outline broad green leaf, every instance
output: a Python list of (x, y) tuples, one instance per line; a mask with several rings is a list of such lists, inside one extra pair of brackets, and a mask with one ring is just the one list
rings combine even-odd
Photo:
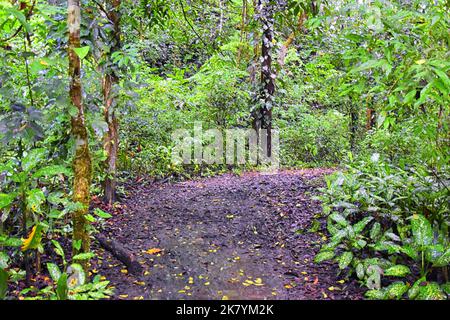
[(26, 33), (31, 33), (32, 31), (31, 26), (28, 22), (26, 16), (20, 11), (13, 8), (1, 8), (6, 12), (13, 15), (20, 23), (25, 29), (28, 32)]
[(22, 240), (19, 238), (10, 237), (4, 236), (0, 236), (0, 246), (11, 247), (20, 247), (22, 244)]
[(445, 267), (450, 265), (450, 248), (449, 248), (438, 258), (437, 258), (433, 264), (434, 267)]
[(112, 217), (112, 215), (98, 208), (96, 208), (94, 212), (98, 217), (102, 218), (107, 219)]
[(419, 254), (417, 250), (409, 245), (405, 245), (401, 247), (400, 246), (400, 251), (403, 253), (407, 255), (414, 260), (417, 260)]
[(416, 298), (418, 300), (442, 300), (447, 299), (445, 295), (438, 284), (434, 282), (429, 282), (424, 286), (420, 286), (419, 288), (419, 292)]
[(66, 201), (65, 197), (66, 195), (62, 192), (51, 192), (47, 197), (47, 201), (52, 204), (55, 205), (64, 204)]
[(43, 148), (37, 148), (29, 151), (26, 156), (22, 159), (22, 167), (25, 172), (29, 172), (40, 163), (44, 159), (47, 152), (47, 150)]
[(353, 257), (353, 253), (351, 252), (344, 252), (338, 259), (339, 263), (339, 267), (341, 270), (346, 268), (352, 261)]
[(334, 251), (322, 251), (317, 254), (314, 259), (315, 262), (318, 263), (328, 260), (332, 259), (335, 256)]
[(376, 240), (380, 234), (381, 232), (381, 227), (380, 223), (376, 222), (375, 222), (372, 227), (370, 233), (370, 237), (372, 240)]
[(52, 165), (54, 166), (50, 166), (42, 168), (38, 170), (33, 174), (33, 178), (48, 177), (52, 177), (59, 174), (63, 174), (67, 176), (71, 175), (71, 170), (63, 166), (59, 165)]
[(355, 233), (360, 233), (367, 225), (369, 223), (373, 220), (373, 217), (365, 217), (365, 218), (354, 225), (353, 224), (353, 229)]
[(368, 290), (365, 294), (366, 297), (371, 300), (382, 300), (386, 299), (386, 292), (383, 290), (371, 289), (373, 290)]
[(401, 299), (404, 294), (408, 291), (409, 287), (408, 285), (403, 282), (396, 282), (390, 285), (385, 289), (386, 291), (387, 298), (392, 299)]
[(433, 233), (431, 225), (429, 221), (422, 215), (418, 214), (414, 214), (411, 219), (411, 224), (414, 242), (419, 247), (423, 248), (431, 244), (433, 240)]
[(84, 46), (86, 47), (75, 48), (73, 49), (76, 54), (77, 54), (80, 59), (84, 59), (87, 55), (89, 52), (90, 47), (88, 46)]
[(91, 252), (87, 253), (81, 253), (74, 256), (73, 255), (73, 260), (88, 260), (96, 256), (95, 255), (95, 254)]
[(425, 248), (425, 259), (429, 262), (435, 263), (437, 259), (443, 255), (445, 250), (444, 246), (440, 244), (432, 244), (434, 245), (430, 245)]
[(27, 192), (27, 200), (26, 198), (27, 204), (27, 208), (32, 211), (35, 212), (40, 212), (40, 206), (44, 203), (46, 199), (45, 195), (42, 190), (38, 189), (32, 189)]
[(47, 263), (47, 268), (49, 272), (50, 275), (55, 282), (59, 282), (58, 281), (61, 275), (61, 272), (59, 268), (56, 264), (52, 263)]
[(67, 300), (68, 298), (68, 287), (67, 283), (68, 279), (68, 275), (65, 273), (63, 273), (59, 278), (57, 285), (56, 291), (58, 300)]
[(84, 217), (87, 221), (91, 222), (95, 222), (95, 218), (90, 214), (85, 214)]
[(344, 227), (348, 225), (348, 223), (344, 217), (340, 214), (336, 213), (334, 213), (329, 216), (330, 220), (331, 219), (340, 225)]
[(384, 275), (388, 276), (392, 276), (403, 277), (410, 273), (410, 271), (409, 267), (402, 265), (395, 265), (385, 270)]
[(421, 278), (417, 280), (416, 280), (412, 287), (409, 289), (408, 294), (409, 299), (415, 299), (419, 293), (420, 287), (422, 283), (426, 282), (426, 278), (424, 277)]
[(0, 269), (0, 299), (4, 299), (6, 297), (8, 286), (7, 282), (9, 276), (7, 272), (1, 268)]
[(77, 250), (80, 250), (81, 248), (82, 243), (81, 239), (77, 240), (74, 240), (72, 243), (73, 248)]
[(2, 209), (9, 206), (15, 199), (16, 198), (16, 194), (8, 194), (0, 193), (0, 209)]

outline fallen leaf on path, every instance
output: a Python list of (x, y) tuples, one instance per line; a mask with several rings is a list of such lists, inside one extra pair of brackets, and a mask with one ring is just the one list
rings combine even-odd
[(162, 252), (162, 250), (158, 248), (152, 248), (150, 249), (149, 249), (145, 251), (144, 252), (151, 255), (157, 254)]

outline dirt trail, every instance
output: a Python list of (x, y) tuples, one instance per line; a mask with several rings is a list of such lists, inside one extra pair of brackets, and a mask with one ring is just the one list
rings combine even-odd
[[(336, 269), (329, 264), (315, 265), (312, 260), (324, 238), (323, 234), (306, 232), (315, 215), (320, 212), (320, 205), (311, 199), (318, 186), (323, 183), (321, 177), (332, 170), (317, 169), (300, 171), (283, 171), (274, 175), (247, 173), (241, 176), (228, 174), (211, 178), (174, 184), (152, 184), (148, 186), (129, 186), (130, 193), (124, 202), (125, 210), (108, 221), (105, 234), (119, 241), (137, 256), (145, 271), (140, 277), (126, 274), (123, 265), (102, 250), (99, 255), (104, 257), (96, 268), (109, 279), (116, 288), (116, 298), (121, 299), (354, 299), (361, 297), (358, 285), (336, 276)], [(162, 249), (159, 254), (152, 249)]]

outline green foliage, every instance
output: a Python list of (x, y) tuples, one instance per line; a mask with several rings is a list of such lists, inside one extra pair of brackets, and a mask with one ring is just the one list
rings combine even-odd
[[(419, 278), (434, 277), (441, 272), (448, 272), (443, 267), (447, 267), (450, 261), (449, 256), (450, 242), (448, 236), (449, 207), (448, 190), (431, 172), (410, 170), (406, 171), (380, 160), (377, 154), (368, 162), (360, 162), (348, 167), (346, 173), (338, 173), (328, 179), (321, 198), (328, 219), (327, 228), (331, 235), (329, 242), (323, 246), (316, 258), (316, 262), (322, 261), (324, 256), (335, 259), (341, 269), (349, 267), (350, 273), (354, 273), (371, 290), (366, 294), (372, 298), (401, 298), (406, 293), (405, 284), (395, 283), (382, 289), (382, 283), (390, 283), (391, 278), (407, 278), (411, 276)], [(434, 297), (443, 297), (437, 293)], [(429, 290), (436, 290), (433, 285)]]

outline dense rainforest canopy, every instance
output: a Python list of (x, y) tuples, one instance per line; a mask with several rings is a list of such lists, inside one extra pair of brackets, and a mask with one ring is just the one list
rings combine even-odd
[[(448, 299), (450, 252), (449, 224), (450, 152), (450, 2), (446, 0), (279, 0), (0, 0), (0, 299), (66, 299), (243, 298), (329, 299), (334, 298), (403, 299)], [(219, 135), (227, 130), (254, 130), (257, 143), (277, 165), (275, 169), (260, 161), (233, 161), (220, 151), (235, 149), (216, 141), (212, 160), (205, 155), (211, 140), (199, 140), (195, 133), (197, 129)], [(235, 253), (247, 241), (257, 257), (272, 256), (286, 271), (278, 284), (275, 273), (246, 277), (245, 263), (254, 256)], [(196, 263), (195, 246), (207, 243), (206, 254), (218, 256), (209, 265), (220, 265), (229, 249), (229, 266), (205, 274), (188, 274)], [(158, 287), (158, 273), (175, 261), (185, 238), (192, 238), (190, 255), (181, 256), (171, 289)], [(194, 145), (194, 161), (173, 161), (181, 154), (173, 134), (178, 131), (189, 147)], [(217, 227), (225, 235), (243, 235), (227, 247), (203, 234)], [(230, 272), (226, 291), (214, 276)], [(140, 229), (149, 242), (138, 248)], [(249, 144), (242, 153), (251, 154)], [(202, 289), (193, 290), (200, 281)], [(155, 284), (146, 292), (147, 283)]]

